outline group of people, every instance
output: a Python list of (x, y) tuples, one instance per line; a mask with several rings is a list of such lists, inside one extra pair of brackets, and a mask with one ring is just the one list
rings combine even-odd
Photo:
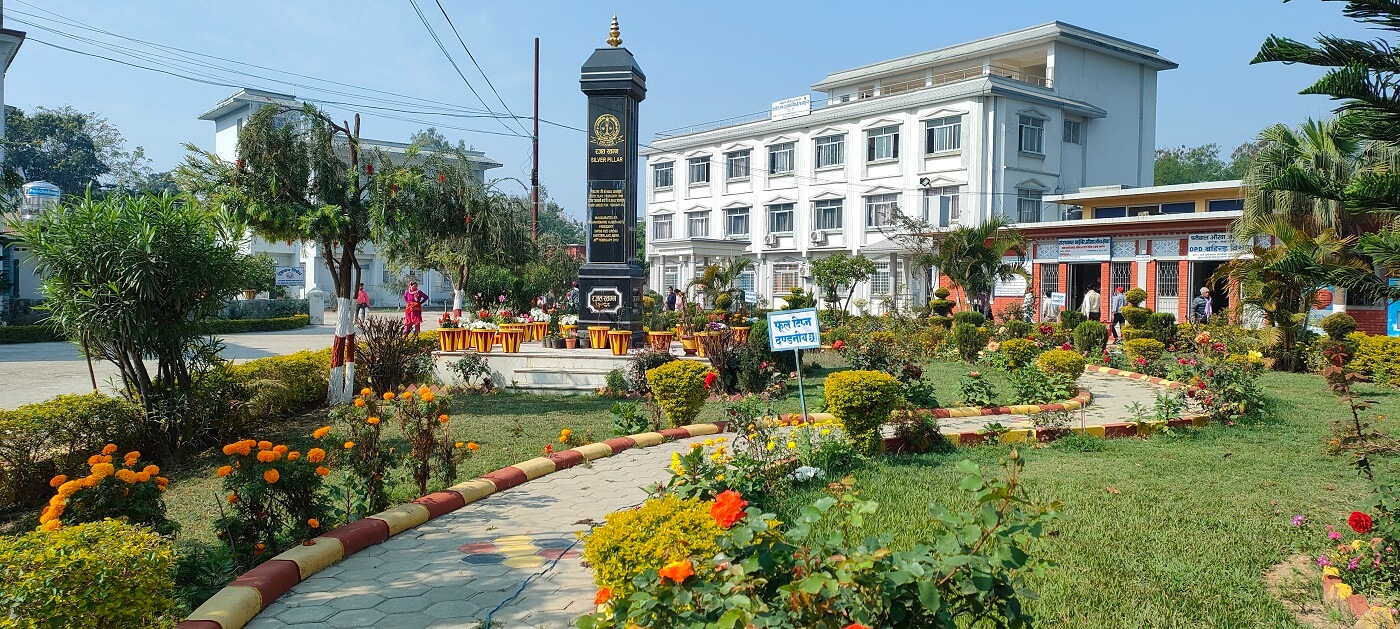
[(667, 288), (667, 293), (665, 299), (665, 306), (666, 310), (671, 311), (684, 310), (686, 302), (686, 297), (684, 292), (679, 290), (673, 286)]
[[(1116, 342), (1122, 339), (1123, 326), (1127, 324), (1121, 310), (1128, 305), (1124, 287), (1118, 286), (1108, 302), (1111, 323), (1108, 328), (1110, 341)], [(1214, 314), (1210, 288), (1200, 287), (1198, 296), (1192, 300), (1190, 311), (1192, 322), (1207, 323)], [(1101, 321), (1102, 296), (1091, 285), (1084, 295), (1078, 310), (1090, 321)], [(1059, 320), (1060, 306), (1054, 303), (1051, 291), (1047, 290), (1042, 301), (1039, 314), (1041, 322), (1055, 322)]]

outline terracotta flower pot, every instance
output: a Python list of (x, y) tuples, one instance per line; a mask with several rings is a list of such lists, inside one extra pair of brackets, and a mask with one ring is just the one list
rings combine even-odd
[(736, 344), (746, 344), (748, 339), (751, 328), (747, 326), (737, 326), (731, 328), (733, 335), (733, 339)]
[(572, 325), (560, 324), (561, 335), (566, 339), (574, 335), (578, 328), (578, 325)]
[(577, 349), (578, 340), (576, 337), (571, 336), (564, 338), (565, 349)]
[(601, 349), (608, 347), (608, 333), (611, 329), (607, 326), (589, 326), (587, 329), (589, 336), (590, 348)]
[(668, 331), (662, 332), (648, 332), (648, 342), (653, 349), (659, 352), (669, 352), (672, 341), (675, 333)]
[(512, 330), (502, 330), (501, 335), (503, 350), (508, 353), (514, 353), (519, 352), (524, 336), (527, 333), (522, 329), (516, 329)]
[(631, 330), (611, 330), (607, 332), (608, 343), (613, 355), (618, 356), (625, 355), (630, 347), (632, 336)]

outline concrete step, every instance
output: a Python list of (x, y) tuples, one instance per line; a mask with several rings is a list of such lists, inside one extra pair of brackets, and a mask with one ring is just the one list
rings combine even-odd
[(506, 389), (513, 392), (562, 395), (572, 395), (596, 393), (601, 386), (595, 387), (567, 384), (556, 384), (526, 383), (520, 382), (513, 386), (506, 385)]

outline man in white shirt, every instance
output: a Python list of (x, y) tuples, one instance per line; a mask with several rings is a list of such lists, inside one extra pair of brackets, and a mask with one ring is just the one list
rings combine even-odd
[(1094, 321), (1100, 320), (1100, 308), (1101, 302), (1099, 293), (1091, 286), (1085, 294), (1081, 304), (1080, 311), (1086, 316), (1087, 320)]

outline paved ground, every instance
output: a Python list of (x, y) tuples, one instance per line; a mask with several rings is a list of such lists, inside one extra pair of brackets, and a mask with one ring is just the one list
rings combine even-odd
[(588, 530), (592, 522), (601, 523), (608, 513), (639, 504), (647, 497), (641, 487), (664, 479), (672, 452), (682, 451), (703, 437), (642, 449), (635, 449), (542, 477), (474, 503), (358, 553), (300, 583), (247, 625), (251, 629), (383, 626), (404, 629), (431, 627), (483, 628), (489, 615), (490, 627), (499, 629), (572, 627), (576, 618), (592, 609), (596, 588), (578, 556), (577, 532)]
[[(42, 401), (61, 394), (88, 392), (92, 390), (92, 381), (86, 362), (75, 344), (63, 342), (15, 344), (0, 345), (0, 383), (4, 383), (0, 407), (12, 409), (24, 404)], [(320, 325), (290, 331), (232, 334), (221, 337), (227, 346), (223, 356), (238, 360), (245, 360), (285, 354), (303, 350), (330, 347), (334, 325)], [(111, 392), (120, 384), (119, 375), (116, 367), (102, 360), (93, 360), (93, 368), (99, 390)], [(425, 316), (424, 330), (436, 329), (436, 315)], [(402, 316), (397, 313), (374, 313), (383, 316)], [(334, 313), (327, 313), (327, 321), (333, 321)]]
[[(1082, 418), (1083, 425), (1100, 425), (1127, 420), (1130, 415), (1128, 408), (1134, 402), (1142, 404), (1150, 412), (1155, 402), (1157, 392), (1164, 390), (1149, 383), (1106, 374), (1088, 373), (1080, 378), (1080, 385), (1089, 389), (1093, 395), (1092, 403), (1081, 413), (1077, 411), (1070, 412), (1073, 417), (1072, 427), (1079, 426)], [(977, 430), (995, 421), (1011, 428), (1020, 428), (1029, 426), (1029, 417), (1025, 415), (997, 415), (980, 417), (943, 419), (939, 421), (940, 428), (946, 431), (968, 431)]]

